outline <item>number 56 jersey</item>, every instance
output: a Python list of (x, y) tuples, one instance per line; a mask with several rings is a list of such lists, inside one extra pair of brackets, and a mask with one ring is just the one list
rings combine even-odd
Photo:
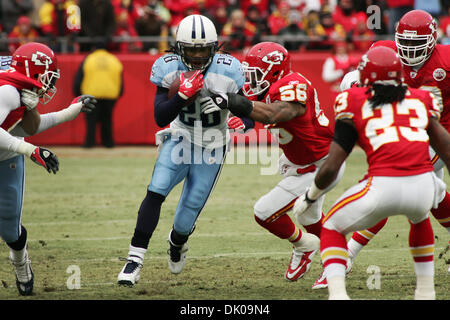
[(268, 92), (265, 97), (266, 103), (270, 103), (278, 101), (283, 101), (304, 104), (306, 107), (306, 113), (302, 115), (285, 122), (280, 122), (269, 126), (268, 129), (274, 135), (278, 134), (278, 141), (285, 156), (293, 163), (301, 166), (308, 165), (319, 160), (327, 155), (333, 135), (332, 129), (329, 126), (329, 120), (320, 107), (317, 92), (310, 81), (298, 73), (292, 72), (271, 85)]
[(374, 110), (369, 101), (372, 94), (367, 87), (357, 87), (346, 90), (338, 95), (334, 105), (336, 120), (345, 119), (352, 119), (359, 137), (357, 141), (366, 154), (369, 167), (367, 176), (408, 176), (433, 171), (433, 167), (430, 160), (429, 151), (429, 138), (427, 132), (430, 117), (440, 119), (441, 105), (434, 95), (424, 90), (408, 88), (405, 97), (401, 102), (395, 102), (378, 106)]

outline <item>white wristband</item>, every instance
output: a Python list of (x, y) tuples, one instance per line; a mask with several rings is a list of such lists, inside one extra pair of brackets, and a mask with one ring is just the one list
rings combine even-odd
[(37, 147), (32, 144), (28, 143), (22, 140), (17, 145), (16, 150), (13, 150), (16, 152), (27, 156), (30, 157), (36, 148)]
[(319, 197), (323, 195), (324, 191), (325, 190), (319, 189), (316, 185), (314, 181), (313, 181), (307, 193), (307, 195), (309, 199), (314, 201), (318, 199)]

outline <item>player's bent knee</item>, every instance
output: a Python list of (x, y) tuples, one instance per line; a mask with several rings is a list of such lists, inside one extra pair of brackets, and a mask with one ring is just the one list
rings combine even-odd
[(267, 209), (267, 207), (261, 199), (257, 201), (257, 202), (254, 206), (254, 212), (255, 218), (257, 218), (260, 220), (264, 221), (267, 219), (274, 213)]

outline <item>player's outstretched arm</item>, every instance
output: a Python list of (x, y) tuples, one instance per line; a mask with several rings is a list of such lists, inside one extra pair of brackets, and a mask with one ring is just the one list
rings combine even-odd
[(72, 100), (71, 104), (66, 108), (59, 111), (40, 115), (35, 108), (29, 109), (24, 113), (24, 118), (19, 125), (10, 132), (14, 135), (24, 137), (39, 133), (65, 122), (74, 120), (81, 112), (88, 113), (92, 112), (95, 108), (97, 101), (94, 96), (86, 95), (82, 95)]
[(450, 173), (450, 135), (446, 129), (440, 124), (436, 118), (430, 118), (430, 122), (428, 128), (428, 133), (430, 141), (430, 144), (444, 162), (446, 165)]
[(305, 113), (305, 106), (299, 103), (295, 103), (282, 101), (277, 101), (269, 104), (258, 101), (254, 101), (253, 109), (249, 116), (251, 118), (256, 121), (266, 124), (271, 124), (288, 121), (292, 119)]
[(8, 132), (2, 128), (0, 128), (0, 149), (6, 150), (22, 154), (28, 157), (35, 163), (45, 168), (49, 173), (51, 172), (56, 173), (59, 169), (59, 163), (58, 159), (54, 153), (47, 149), (40, 147), (34, 145), (23, 140), (17, 138), (13, 136)]

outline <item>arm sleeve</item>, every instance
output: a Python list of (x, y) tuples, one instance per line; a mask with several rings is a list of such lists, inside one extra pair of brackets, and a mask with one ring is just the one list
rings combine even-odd
[(168, 99), (168, 89), (161, 87), (157, 87), (157, 90), (154, 101), (154, 112), (155, 120), (158, 126), (162, 128), (166, 126), (176, 118), (183, 107), (186, 101), (177, 94), (175, 94), (172, 98)]
[(355, 128), (352, 124), (347, 121), (341, 120), (337, 120), (336, 122), (334, 135), (333, 140), (343, 148), (347, 154), (350, 154), (358, 138), (358, 134)]
[[(0, 100), (0, 124), (4, 122), (4, 121), (11, 111), (17, 108), (20, 104), (20, 95), (18, 91), (11, 86), (5, 85), (0, 87), (0, 97), (3, 97)], [(18, 138), (13, 136), (8, 132), (2, 128), (0, 128), (0, 149), (6, 150), (19, 153), (30, 156), (34, 149), (34, 146)]]

